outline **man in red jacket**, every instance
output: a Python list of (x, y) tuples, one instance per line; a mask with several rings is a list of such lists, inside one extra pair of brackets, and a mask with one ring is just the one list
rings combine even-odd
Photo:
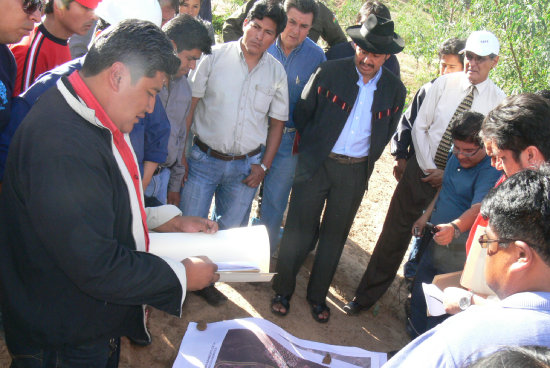
[(93, 11), (101, 0), (49, 0), (45, 8), (45, 17), (43, 22), (34, 28), (30, 35), (25, 37), (18, 43), (10, 46), (17, 63), (17, 77), (13, 93), (15, 97), (27, 89), (39, 75), (72, 59), (67, 40), (74, 34), (85, 35), (97, 19)]

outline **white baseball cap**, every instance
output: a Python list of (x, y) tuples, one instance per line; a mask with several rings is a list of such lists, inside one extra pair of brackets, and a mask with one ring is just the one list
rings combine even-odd
[(161, 26), (162, 18), (161, 8), (158, 0), (103, 0), (98, 6), (95, 11), (96, 15), (112, 25), (114, 25), (123, 20), (130, 19), (136, 19), (149, 21), (160, 27)]
[(491, 54), (498, 55), (499, 53), (499, 42), (494, 34), (485, 30), (480, 31), (475, 31), (471, 33), (466, 42), (465, 48), (459, 52), (462, 54), (467, 51), (473, 52), (479, 56), (486, 56)]

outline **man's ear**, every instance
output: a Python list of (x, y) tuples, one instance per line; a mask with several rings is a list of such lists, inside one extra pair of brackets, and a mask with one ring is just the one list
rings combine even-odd
[(391, 56), (391, 54), (386, 54), (385, 57), (385, 61), (387, 61)]
[(546, 161), (543, 155), (539, 149), (535, 146), (528, 146), (524, 151), (528, 163), (530, 168), (537, 168), (543, 163)]
[(111, 65), (108, 71), (108, 79), (109, 85), (115, 92), (119, 92), (123, 79), (128, 71), (123, 63), (117, 61)]
[(514, 272), (515, 271), (519, 272), (524, 271), (532, 265), (534, 261), (535, 256), (535, 252), (531, 248), (531, 247), (524, 242), (519, 240), (514, 242), (515, 247), (512, 254), (513, 260), (510, 266), (510, 271)]
[(243, 27), (242, 25), (243, 31), (244, 33), (244, 30), (248, 24), (249, 22), (248, 18), (244, 18), (246, 19), (243, 21)]
[(498, 63), (499, 59), (499, 55), (495, 56), (492, 60), (492, 64), (491, 69), (495, 67), (496, 67), (496, 66)]
[(65, 14), (65, 13), (68, 9), (67, 8), (61, 0), (53, 0), (52, 3), (53, 8), (54, 10), (54, 14), (58, 16), (61, 16)]

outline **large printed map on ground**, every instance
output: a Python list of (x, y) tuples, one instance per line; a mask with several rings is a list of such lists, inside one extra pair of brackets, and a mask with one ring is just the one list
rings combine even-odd
[(181, 344), (178, 355), (174, 363), (173, 368), (194, 367), (217, 368), (243, 367), (266, 368), (270, 367), (285, 368), (310, 368), (331, 367), (354, 368), (358, 367), (367, 368), (380, 368), (386, 361), (386, 353), (371, 352), (355, 347), (337, 346), (299, 339), (291, 335), (276, 325), (266, 320), (257, 318), (245, 318), (207, 324), (191, 322)]

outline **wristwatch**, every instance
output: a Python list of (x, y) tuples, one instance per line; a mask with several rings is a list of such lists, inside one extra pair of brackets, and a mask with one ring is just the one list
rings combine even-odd
[(460, 229), (458, 227), (455, 223), (452, 222), (450, 223), (454, 229), (454, 238), (456, 239), (460, 237), (461, 233)]
[(458, 303), (459, 307), (462, 311), (466, 310), (467, 308), (471, 306), (473, 294), (472, 292), (468, 292), (468, 294), (467, 295), (460, 298)]
[(263, 170), (266, 175), (269, 169), (264, 165), (266, 164), (261, 163), (260, 165)]

